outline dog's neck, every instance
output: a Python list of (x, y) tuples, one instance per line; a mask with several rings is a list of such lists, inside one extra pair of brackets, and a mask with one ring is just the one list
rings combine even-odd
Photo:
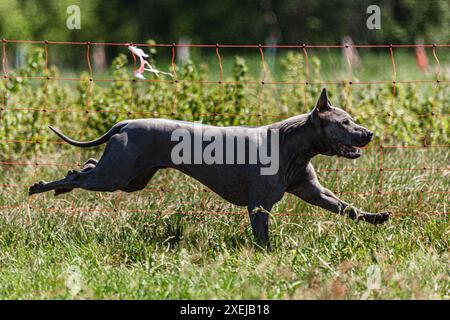
[(285, 120), (272, 125), (272, 127), (279, 130), (280, 144), (280, 168), (282, 168), (284, 178), (288, 184), (301, 175), (312, 158), (319, 154), (327, 152), (326, 143), (322, 128), (312, 121), (311, 114), (303, 114)]
[(320, 123), (314, 123), (310, 113), (292, 117), (283, 121), (273, 124), (271, 128), (279, 130), (280, 142), (280, 153), (285, 149), (291, 153), (294, 149), (294, 153), (297, 158), (304, 159), (308, 161), (319, 153), (326, 153), (329, 149), (327, 146), (327, 142)]

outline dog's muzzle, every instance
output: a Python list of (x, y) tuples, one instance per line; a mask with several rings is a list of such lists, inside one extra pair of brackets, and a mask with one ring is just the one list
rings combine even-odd
[(368, 144), (372, 139), (373, 135), (373, 131), (367, 130), (365, 134), (362, 142), (357, 144), (352, 145), (348, 144), (337, 144), (336, 149), (335, 147), (337, 155), (343, 157), (351, 159), (355, 159), (361, 156), (362, 153), (361, 148)]

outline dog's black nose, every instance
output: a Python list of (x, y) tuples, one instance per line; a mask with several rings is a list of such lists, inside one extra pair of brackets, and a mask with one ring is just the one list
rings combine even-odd
[(371, 138), (372, 138), (373, 134), (373, 132), (369, 130), (367, 132), (367, 136)]

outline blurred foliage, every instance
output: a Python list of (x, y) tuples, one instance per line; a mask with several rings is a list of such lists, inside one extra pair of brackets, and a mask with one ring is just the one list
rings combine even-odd
[[(157, 42), (168, 43), (177, 42), (180, 37), (189, 37), (193, 42), (220, 43), (263, 43), (269, 35), (275, 37), (279, 43), (339, 43), (343, 36), (349, 35), (357, 43), (410, 43), (415, 41), (416, 37), (423, 37), (426, 42), (438, 42), (447, 41), (450, 37), (450, 3), (446, 0), (432, 0), (428, 1), (416, 0), (340, 0), (336, 1), (320, 0), (285, 0), (281, 1), (267, 0), (252, 1), (248, 0), (209, 1), (157, 0), (147, 1), (123, 0), (3, 0), (0, 3), (0, 37), (11, 39), (34, 39), (91, 41), (96, 40), (125, 42), (130, 41), (137, 43), (143, 39), (154, 38)], [(376, 4), (381, 7), (381, 30), (370, 30), (366, 28), (367, 6)], [(67, 7), (75, 4), (81, 7), (81, 30), (70, 30), (66, 29)]]

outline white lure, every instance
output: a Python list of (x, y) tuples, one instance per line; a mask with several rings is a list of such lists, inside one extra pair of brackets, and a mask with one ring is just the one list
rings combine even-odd
[(163, 72), (156, 69), (146, 60), (144, 59), (150, 57), (141, 49), (131, 45), (127, 47), (134, 55), (138, 56), (140, 61), (140, 65), (139, 68), (133, 71), (133, 75), (137, 78), (143, 80), (147, 79), (143, 76), (144, 71), (148, 71), (154, 73), (158, 78), (160, 74), (167, 75), (173, 77), (173, 74), (167, 72)]

